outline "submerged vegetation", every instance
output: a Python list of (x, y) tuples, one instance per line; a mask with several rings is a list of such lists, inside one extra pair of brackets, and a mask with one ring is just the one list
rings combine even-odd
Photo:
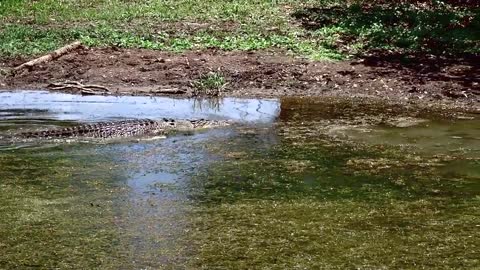
[(315, 137), (301, 133), (301, 127), (295, 125), (278, 127), (279, 136), (246, 132), (227, 143), (211, 148), (225, 156), (225, 161), (211, 165), (204, 173), (193, 177), (193, 199), (203, 205), (196, 209), (192, 236), (199, 251), (194, 266), (207, 268), (248, 269), (277, 268), (282, 269), (304, 268), (308, 269), (427, 268), (445, 269), (458, 268), (474, 268), (479, 265), (476, 223), (478, 219), (479, 175), (469, 175), (468, 171), (479, 169), (478, 159), (461, 161), (463, 170), (444, 170), (453, 166), (450, 156), (404, 155), (402, 147), (392, 147), (337, 143), (319, 134)]
[(347, 4), (343, 1), (196, 1), (192, 0), (174, 1), (54, 1), (50, 0), (34, 1), (19, 1), (7, 0), (0, 3), (0, 54), (4, 56), (37, 54), (50, 50), (77, 38), (90, 46), (112, 46), (180, 51), (205, 48), (217, 48), (225, 50), (254, 50), (276, 48), (284, 49), (296, 54), (317, 59), (341, 59), (353, 54), (363, 53), (372, 49), (403, 50), (449, 53), (479, 52), (480, 11), (478, 6), (459, 6), (435, 0), (433, 4), (385, 4), (368, 1), (358, 1), (354, 4)]
[[(371, 120), (380, 108), (342, 103), (312, 104), (296, 101), (284, 103), (279, 122), (274, 125), (250, 125), (158, 140), (93, 144), (78, 143), (0, 148), (0, 216), (0, 268), (45, 268), (160, 269), (183, 268), (187, 269), (336, 268), (433, 268), (437, 269), (474, 268), (480, 265), (478, 243), (480, 181), (478, 151), (477, 120), (466, 120), (465, 124), (452, 121), (444, 123), (423, 122), (415, 126), (402, 127), (383, 125)], [(331, 131), (353, 132), (369, 128), (361, 137), (363, 141), (339, 139)], [(7, 119), (3, 128), (19, 128)], [(440, 147), (428, 144), (433, 140), (444, 142)], [(31, 121), (22, 119), (22, 123), (39, 123), (34, 116)], [(357, 116), (360, 110), (364, 115), (360, 126)], [(63, 122), (51, 121), (48, 125), (59, 125)], [(403, 145), (404, 141), (417, 143), (410, 146)], [(373, 136), (375, 143), (368, 143), (367, 138)], [(7, 116), (21, 111), (6, 111)], [(378, 118), (389, 119), (388, 114)]]

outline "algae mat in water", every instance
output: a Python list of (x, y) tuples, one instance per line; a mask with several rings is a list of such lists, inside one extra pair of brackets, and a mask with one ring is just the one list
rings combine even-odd
[[(232, 148), (225, 150), (224, 155), (231, 157), (222, 162), (210, 167), (208, 171), (192, 183), (198, 188), (194, 196), (200, 206), (196, 208), (192, 239), (198, 244), (196, 266), (208, 269), (330, 269), (426, 268), (435, 269), (474, 268), (479, 266), (480, 176), (480, 164), (478, 159), (455, 159), (445, 156), (420, 156), (413, 153), (406, 155), (401, 148), (377, 146), (337, 145), (325, 137), (300, 136), (297, 132), (286, 131), (290, 127), (280, 130), (274, 146), (264, 150), (265, 138), (245, 134), (228, 143)], [(463, 164), (453, 170), (454, 163)], [(259, 141), (251, 148), (252, 141)], [(243, 147), (244, 152), (237, 151)]]
[(0, 268), (147, 269), (266, 269), (425, 268), (438, 269), (479, 267), (480, 211), (480, 163), (475, 153), (455, 155), (416, 152), (414, 147), (375, 145), (339, 140), (314, 128), (316, 123), (298, 123), (293, 121), (270, 126), (241, 127), (231, 130), (171, 138), (157, 141), (102, 144), (67, 144), (0, 151), (0, 249)]

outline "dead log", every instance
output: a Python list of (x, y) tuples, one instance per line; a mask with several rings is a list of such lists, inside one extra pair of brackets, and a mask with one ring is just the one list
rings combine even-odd
[(82, 46), (81, 41), (77, 41), (70, 44), (56, 50), (48, 54), (27, 62), (20, 65), (14, 68), (13, 67), (13, 72), (17, 72), (24, 69), (28, 68), (29, 69), (36, 65), (54, 60), (78, 48)]

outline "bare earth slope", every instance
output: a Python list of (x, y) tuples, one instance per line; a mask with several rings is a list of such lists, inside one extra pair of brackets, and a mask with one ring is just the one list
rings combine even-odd
[[(223, 95), (228, 96), (257, 97), (306, 96), (346, 96), (377, 97), (394, 102), (445, 105), (463, 108), (473, 112), (479, 112), (480, 90), (480, 56), (457, 57), (453, 59), (423, 56), (407, 58), (395, 55), (366, 57), (360, 60), (335, 62), (325, 61), (312, 61), (293, 57), (280, 52), (263, 51), (259, 52), (228, 52), (211, 50), (195, 51), (179, 54), (148, 50), (132, 49), (88, 49), (84, 48), (49, 63), (40, 65), (27, 72), (7, 77), (0, 77), (0, 89), (45, 89), (49, 83), (70, 80), (109, 87), (116, 94), (158, 94), (159, 89), (180, 89), (190, 93), (192, 89), (192, 82), (210, 71), (221, 73), (228, 83)], [(2, 68), (14, 67), (28, 59), (10, 59), (3, 61)]]

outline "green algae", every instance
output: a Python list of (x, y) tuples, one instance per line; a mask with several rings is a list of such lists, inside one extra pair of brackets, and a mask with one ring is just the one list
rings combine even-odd
[[(433, 268), (437, 269), (474, 268), (480, 264), (477, 240), (480, 236), (478, 228), (479, 216), (480, 178), (471, 171), (480, 171), (478, 159), (465, 159), (449, 156), (405, 155), (401, 148), (327, 142), (320, 134), (316, 137), (297, 134), (296, 138), (277, 136), (278, 144), (267, 150), (251, 141), (263, 143), (261, 139), (252, 140), (251, 136), (239, 137), (220, 146), (215, 151), (225, 154), (226, 160), (209, 167), (205, 173), (191, 183), (195, 185), (194, 201), (199, 203), (192, 225), (192, 229), (198, 253), (192, 263), (192, 268), (218, 269), (324, 269)], [(239, 158), (228, 154), (230, 150), (242, 148), (250, 144), (248, 155), (244, 154)], [(457, 167), (451, 167), (453, 161)]]
[(374, 268), (434, 268), (438, 269), (461, 268), (473, 268), (478, 265), (478, 230), (477, 226), (478, 216), (473, 216), (474, 211), (478, 211), (478, 202), (468, 202), (460, 211), (446, 210), (428, 199), (411, 201), (397, 200), (370, 202), (352, 199), (319, 201), (300, 198), (292, 201), (247, 200), (231, 204), (227, 203), (204, 209), (198, 214), (199, 217), (194, 224), (198, 228), (193, 237), (202, 243), (196, 266), (201, 266), (206, 269), (318, 269), (322, 268), (333, 269), (353, 268), (357, 269)]
[[(355, 116), (358, 105), (333, 107), (302, 104), (283, 109), (279, 122), (274, 125), (252, 125), (235, 127), (230, 130), (180, 136), (157, 141), (119, 142), (100, 144), (73, 143), (69, 144), (4, 150), (0, 151), (0, 268), (149, 269), (346, 269), (413, 268), (440, 269), (464, 268), (479, 268), (480, 208), (480, 163), (477, 144), (478, 133), (477, 121), (451, 121), (434, 119), (407, 127), (392, 127), (381, 123), (397, 123), (394, 115), (375, 117), (380, 109), (364, 110), (361, 117)], [(367, 128), (370, 132), (363, 133), (347, 132), (341, 138), (319, 123), (355, 128)], [(410, 144), (398, 143), (396, 133), (414, 137), (421, 133), (426, 138)], [(431, 140), (441, 142), (448, 147), (431, 149)], [(408, 117), (420, 117), (414, 113)]]
[[(89, 268), (95, 267), (99, 261), (104, 260), (115, 246), (115, 234), (108, 228), (112, 226), (111, 219), (111, 198), (104, 193), (94, 193), (96, 179), (87, 177), (79, 177), (75, 168), (83, 163), (59, 151), (51, 153), (38, 153), (34, 151), (19, 151), (14, 154), (0, 154), (0, 175), (2, 191), (0, 195), (2, 221), (0, 222), (1, 240), (3, 250), (0, 260), (0, 267), (7, 269), (32, 267), (51, 268), (69, 268), (73, 266)], [(92, 202), (102, 205), (100, 207), (91, 207)], [(102, 185), (107, 185), (104, 181)]]

